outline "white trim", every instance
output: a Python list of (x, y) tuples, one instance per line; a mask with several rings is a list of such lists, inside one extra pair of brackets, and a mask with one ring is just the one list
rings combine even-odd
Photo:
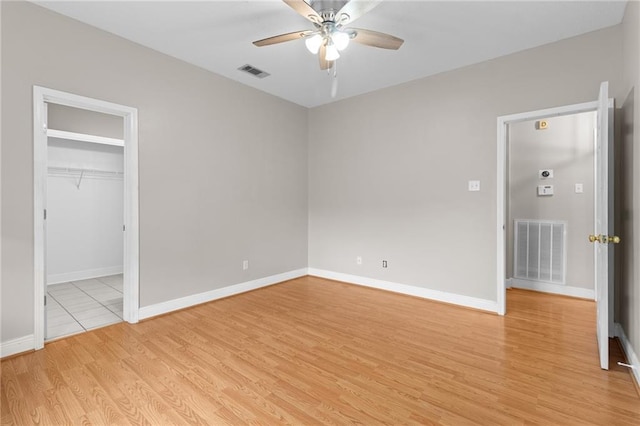
[(83, 134), (79, 133), (50, 129), (46, 130), (47, 137), (78, 141), (91, 143), (111, 145), (124, 147), (124, 140), (94, 135)]
[(598, 101), (591, 101), (583, 103), (550, 108), (539, 110), (513, 114), (498, 117), (498, 120), (502, 120), (506, 124), (511, 124), (519, 122), (536, 120), (545, 118), (554, 117), (577, 114), (584, 112), (596, 111), (598, 107)]
[(561, 116), (598, 110), (598, 101), (583, 103), (514, 114), (497, 117), (497, 197), (496, 201), (497, 213), (496, 230), (497, 252), (496, 270), (497, 312), (503, 316), (506, 312), (506, 290), (505, 286), (506, 272), (505, 264), (506, 260), (506, 179), (507, 147), (508, 139), (507, 126), (514, 123), (556, 116)]
[(497, 124), (497, 138), (498, 142), (497, 151), (497, 208), (496, 239), (497, 245), (496, 256), (497, 290), (496, 295), (497, 313), (502, 316), (506, 314), (506, 290), (505, 286), (506, 270), (506, 189), (507, 140), (507, 123), (499, 116)]
[(593, 300), (595, 300), (595, 291), (591, 289), (562, 285), (552, 283), (515, 278), (511, 278), (511, 287), (516, 288), (532, 290), (548, 293)]
[(71, 281), (75, 281), (114, 275), (123, 273), (123, 265), (107, 267), (88, 270), (76, 271), (57, 274), (47, 274), (47, 285), (52, 285)]
[(137, 323), (139, 318), (139, 199), (138, 152), (138, 120), (137, 109), (133, 108), (124, 117), (124, 138), (125, 142), (124, 155), (124, 168), (125, 172), (124, 181), (124, 239), (123, 292), (129, 297), (124, 297), (123, 310), (123, 319), (130, 323)]
[(125, 227), (124, 238), (124, 263), (123, 268), (124, 276), (123, 291), (124, 295), (123, 316), (126, 322), (134, 323), (138, 321), (139, 294), (139, 222), (138, 199), (138, 126), (137, 109), (130, 107), (38, 86), (33, 86), (33, 107), (34, 179), (34, 340), (35, 349), (44, 348), (45, 322), (44, 293), (45, 289), (45, 224), (44, 217), (47, 169), (47, 131), (46, 112), (48, 103), (68, 106), (123, 117), (124, 125), (124, 223)]
[(0, 342), (0, 358), (2, 358), (13, 355), (32, 350), (34, 349), (34, 335), (28, 335), (23, 337), (4, 342)]
[(419, 287), (364, 277), (319, 269), (309, 268), (309, 275), (340, 281), (393, 292), (457, 305), (482, 310), (493, 312), (497, 312), (497, 304), (495, 301), (483, 299)]
[(640, 386), (640, 361), (625, 333), (623, 328), (620, 323), (615, 323), (615, 330), (616, 336), (618, 336), (620, 340), (628, 362), (632, 367), (632, 375), (636, 381), (636, 385)]
[(46, 129), (47, 105), (44, 101), (44, 94), (39, 87), (34, 86), (33, 95), (33, 106), (34, 110), (33, 125), (34, 157), (34, 274), (34, 328), (33, 339), (34, 349), (40, 349), (44, 348), (45, 326), (45, 311), (44, 302), (45, 292), (44, 284), (46, 279), (45, 272), (45, 223), (44, 218), (45, 200), (47, 177), (47, 144)]
[(145, 319), (208, 302), (250, 291), (307, 275), (308, 273), (307, 268), (300, 269), (266, 277), (229, 286), (205, 292), (167, 301), (152, 305), (139, 308), (139, 319)]

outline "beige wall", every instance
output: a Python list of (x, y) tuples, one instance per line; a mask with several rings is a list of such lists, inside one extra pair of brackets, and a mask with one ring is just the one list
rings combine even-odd
[(122, 117), (86, 110), (55, 104), (47, 104), (47, 125), (49, 129), (60, 130), (77, 133), (101, 136), (119, 139), (124, 139), (124, 123)]
[[(312, 109), (309, 116), (309, 267), (372, 278), (495, 301), (496, 297), (496, 120), (498, 116), (596, 100), (601, 81), (609, 80), (613, 97), (621, 95), (621, 27), (617, 26), (413, 82)], [(481, 180), (481, 192), (467, 192), (468, 180)], [(381, 259), (388, 259), (388, 269), (381, 268)], [(356, 256), (363, 256), (363, 265), (356, 265)]]
[(623, 83), (622, 110), (621, 142), (622, 168), (621, 175), (624, 185), (616, 194), (622, 196), (622, 221), (620, 230), (622, 234), (622, 242), (616, 249), (616, 254), (622, 257), (622, 269), (616, 293), (618, 311), (615, 320), (621, 324), (631, 344), (636, 355), (640, 357), (640, 263), (638, 258), (640, 243), (640, 106), (640, 46), (640, 3), (636, 1), (629, 1), (622, 26), (623, 30)]
[[(2, 302), (2, 342), (33, 334), (33, 194), (32, 85), (38, 85), (139, 108), (140, 249), (140, 297), (141, 307), (305, 267), (307, 263), (307, 112), (304, 108), (208, 72), (28, 3), (2, 1)], [(250, 261), (249, 271), (241, 270), (244, 258)]]
[[(594, 222), (594, 146), (595, 112), (589, 112), (564, 116), (547, 118), (548, 128), (543, 130), (536, 129), (536, 120), (516, 123), (509, 125), (509, 205), (507, 227), (507, 278), (512, 277), (513, 271), (513, 219), (521, 219), (567, 221), (566, 231), (567, 237), (566, 286), (582, 288), (594, 290), (593, 270), (584, 266), (593, 263), (593, 246), (586, 237), (593, 232)], [(537, 185), (554, 185), (554, 196), (537, 196)], [(547, 179), (539, 179), (538, 172), (542, 169), (552, 169), (555, 177)], [(575, 193), (575, 183), (583, 184), (583, 193)]]

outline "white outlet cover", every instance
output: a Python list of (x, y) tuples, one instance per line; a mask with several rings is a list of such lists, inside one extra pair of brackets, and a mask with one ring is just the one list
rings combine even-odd
[(480, 181), (478, 180), (471, 180), (469, 181), (468, 182), (468, 191), (473, 191), (471, 192), (480, 191)]

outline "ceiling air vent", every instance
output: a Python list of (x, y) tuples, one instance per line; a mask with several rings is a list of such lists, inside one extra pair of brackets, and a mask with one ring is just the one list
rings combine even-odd
[(260, 78), (264, 78), (270, 75), (270, 74), (252, 66), (247, 64), (238, 68), (240, 70), (248, 73), (256, 77)]

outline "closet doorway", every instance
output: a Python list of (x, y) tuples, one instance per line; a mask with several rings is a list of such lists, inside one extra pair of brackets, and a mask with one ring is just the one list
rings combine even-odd
[(47, 107), (48, 136), (47, 141), (46, 226), (46, 316), (45, 341), (120, 322), (123, 317), (123, 242), (124, 157), (123, 121), (121, 117), (50, 103)]
[(34, 337), (36, 349), (42, 348), (46, 341), (123, 321), (138, 322), (138, 220), (137, 181), (137, 111), (133, 108), (34, 86), (34, 214), (35, 316)]

